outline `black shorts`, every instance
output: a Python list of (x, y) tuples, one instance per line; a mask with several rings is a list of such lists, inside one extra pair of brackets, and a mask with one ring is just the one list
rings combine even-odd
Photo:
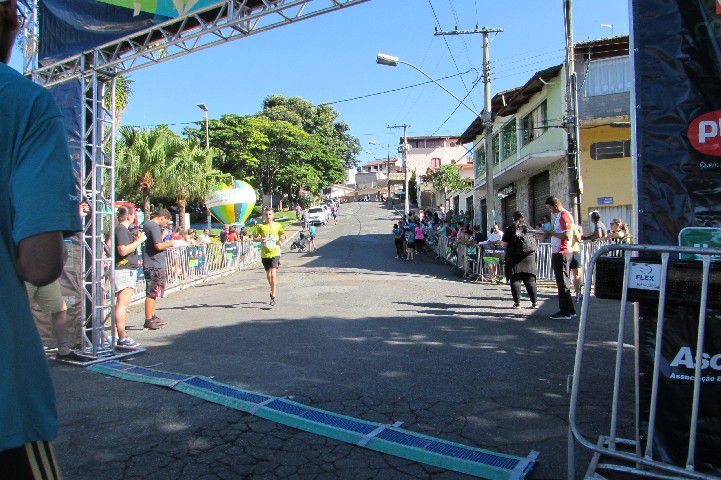
[(262, 258), (262, 263), (265, 270), (267, 271), (273, 268), (279, 268), (280, 266), (280, 256), (274, 256), (276, 257), (266, 258)]
[(165, 289), (166, 273), (165, 269), (148, 268), (144, 268), (144, 273), (146, 284), (146, 298), (156, 299), (158, 297), (162, 297)]
[(50, 443), (46, 441), (38, 441), (27, 443), (23, 446), (6, 450), (0, 452), (0, 475), (10, 474), (7, 478), (11, 478), (19, 480), (59, 480), (61, 477), (55, 458), (54, 452)]
[(573, 252), (572, 258), (569, 265), (571, 270), (581, 268), (582, 263), (581, 258), (581, 256), (579, 252)]

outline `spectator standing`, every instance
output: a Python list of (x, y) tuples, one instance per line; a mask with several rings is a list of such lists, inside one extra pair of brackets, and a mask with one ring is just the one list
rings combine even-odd
[(502, 239), (502, 244), (506, 250), (505, 263), (505, 274), (510, 280), (511, 290), (515, 308), (520, 308), (521, 284), (523, 284), (530, 299), (532, 308), (537, 308), (537, 287), (536, 283), (537, 273), (537, 250), (538, 246), (536, 236), (526, 221), (522, 212), (516, 211), (513, 216), (514, 223), (505, 228)]
[(615, 243), (630, 243), (631, 239), (630, 230), (627, 224), (626, 224), (620, 219), (617, 218), (612, 220), (611, 227), (611, 231), (608, 232), (607, 237), (609, 240)]
[(315, 226), (313, 225), (309, 225), (308, 229), (309, 235), (309, 251), (312, 251), (317, 249), (316, 245), (315, 244), (316, 233), (317, 231)]
[(199, 235), (197, 240), (198, 244), (202, 245), (206, 245), (212, 243), (212, 241), (210, 236), (210, 232), (208, 228), (205, 228), (202, 233), (203, 234)]
[(551, 233), (552, 267), (556, 280), (558, 295), (559, 311), (549, 317), (555, 320), (569, 320), (576, 315), (571, 293), (570, 267), (573, 254), (572, 253), (571, 245), (573, 234), (574, 221), (571, 215), (564, 207), (561, 201), (556, 197), (550, 197), (545, 201), (550, 214), (554, 216), (553, 229)]
[(231, 226), (229, 231), (226, 237), (226, 243), (232, 243), (240, 241), (240, 237), (237, 231), (237, 227), (235, 226)]
[(543, 233), (542, 242), (547, 243), (551, 239), (553, 231), (553, 225), (551, 221), (551, 217), (547, 215), (544, 215), (541, 224), (541, 230)]
[(605, 239), (607, 235), (607, 229), (605, 225), (601, 220), (601, 217), (598, 211), (592, 211), (589, 216), (591, 227), (591, 234), (586, 236), (581, 237), (584, 240), (593, 241)]
[(270, 306), (276, 305), (277, 285), (277, 271), (280, 266), (281, 250), (279, 243), (285, 239), (285, 234), (283, 225), (274, 221), (274, 210), (268, 206), (265, 210), (265, 222), (256, 226), (256, 235), (254, 239), (262, 242), (261, 253), (261, 258), (267, 277), (270, 288)]
[(422, 253), (424, 249), (425, 241), (425, 236), (422, 223), (419, 221), (415, 223), (414, 232), (414, 245), (416, 253)]
[(139, 246), (146, 240), (145, 232), (139, 232), (136, 239), (128, 228), (135, 222), (135, 211), (128, 207), (120, 206), (117, 212), (117, 218), (118, 222), (114, 233), (116, 250), (114, 281), (117, 298), (115, 309), (115, 326), (117, 334), (117, 345), (124, 347), (136, 347), (140, 345), (126, 334), (126, 316), (137, 282), (137, 276), (139, 265), (139, 257), (136, 252)]
[(0, 476), (7, 475), (12, 478), (34, 478), (35, 473), (49, 480), (60, 478), (60, 474), (50, 442), (56, 437), (58, 425), (53, 386), (40, 338), (33, 320), (23, 282), (42, 287), (58, 279), (63, 269), (63, 233), (82, 231), (82, 225), (78, 213), (79, 193), (70, 159), (62, 114), (49, 91), (31, 82), (7, 65), (20, 24), (15, 0), (1, 0), (0, 5), (0, 142), (0, 281), (3, 291), (3, 300), (0, 304), (0, 435)]
[(396, 258), (403, 258), (404, 253), (403, 250), (403, 231), (396, 222), (393, 226), (392, 232), (394, 237), (394, 243), (396, 251)]
[(166, 250), (175, 245), (175, 240), (162, 241), (162, 230), (170, 221), (170, 212), (166, 209), (161, 209), (152, 215), (150, 219), (144, 222), (143, 228), (146, 238), (143, 254), (143, 266), (146, 283), (145, 316), (144, 328), (155, 331), (165, 324), (155, 314), (156, 299), (163, 296), (167, 271), (166, 262)]
[(302, 220), (304, 229), (308, 229), (309, 225), (310, 225), (309, 218), (309, 214), (307, 210), (304, 210), (302, 214)]
[(226, 243), (228, 234), (229, 234), (229, 225), (225, 224), (224, 224), (223, 228), (220, 233), (219, 236), (221, 244), (222, 243)]
[(296, 206), (296, 218), (299, 220), (303, 219), (302, 218), (303, 210), (301, 205), (299, 204), (301, 203), (297, 203)]
[(571, 246), (572, 253), (572, 257), (570, 265), (572, 280), (576, 297), (576, 302), (579, 303), (581, 298), (581, 292), (584, 285), (581, 251), (581, 246), (583, 235), (583, 231), (581, 225), (575, 224), (573, 228), (572, 248)]

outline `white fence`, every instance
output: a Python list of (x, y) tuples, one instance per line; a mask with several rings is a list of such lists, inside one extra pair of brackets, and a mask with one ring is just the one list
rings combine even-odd
[[(243, 242), (229, 242), (224, 244), (216, 243), (194, 246), (174, 247), (166, 250), (166, 281), (165, 292), (168, 293), (185, 288), (209, 279), (252, 267), (260, 261), (260, 250), (258, 245), (251, 241)], [(139, 278), (133, 297), (133, 302), (142, 300), (145, 296), (145, 280), (140, 269)]]

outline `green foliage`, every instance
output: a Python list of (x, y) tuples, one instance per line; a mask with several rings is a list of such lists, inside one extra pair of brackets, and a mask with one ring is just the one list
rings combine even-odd
[(417, 182), (416, 173), (417, 172), (413, 171), (409, 180), (409, 189), (408, 187), (409, 192), (405, 192), (406, 196), (411, 195), (408, 197), (411, 203), (413, 203), (415, 198), (416, 198), (417, 186)]
[(460, 171), (455, 165), (443, 165), (434, 172), (428, 179), (436, 192), (446, 192), (459, 190), (463, 190), (469, 187), (468, 182), (462, 178)]
[[(349, 134), (350, 126), (338, 120), (338, 113), (330, 106), (317, 106), (299, 97), (288, 97), (275, 95), (265, 98), (261, 112), (249, 116), (225, 115), (209, 122), (210, 143), (224, 154), (216, 160), (215, 166), (223, 172), (247, 181), (266, 194), (281, 194), (291, 204), (300, 200), (300, 193), (305, 190), (315, 194), (331, 184), (343, 181), (346, 174), (346, 168), (357, 164), (356, 156), (360, 151), (360, 141)], [(191, 128), (184, 131), (189, 137), (204, 140), (205, 133), (202, 124), (197, 129)]]

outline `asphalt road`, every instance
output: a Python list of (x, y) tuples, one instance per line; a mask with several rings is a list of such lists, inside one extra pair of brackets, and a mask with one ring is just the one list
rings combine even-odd
[[(284, 253), (277, 307), (268, 308), (268, 289), (262, 268), (241, 272), (161, 299), (157, 314), (169, 324), (160, 331), (141, 331), (142, 310), (135, 306), (129, 318), (130, 334), (149, 349), (132, 362), (176, 372), (213, 376), (216, 380), (276, 396), (292, 395), (296, 401), (359, 418), (388, 423), (404, 421), (404, 428), (473, 446), (525, 456), (533, 449), (541, 453), (533, 478), (565, 477), (568, 403), (567, 378), (572, 371), (578, 322), (553, 322), (546, 317), (557, 309), (553, 292), (545, 291), (538, 311), (513, 309), (508, 287), (466, 283), (430, 253), (411, 263), (395, 259), (391, 230), (395, 214), (375, 202), (342, 205), (339, 225), (319, 228), (316, 253)], [(61, 430), (56, 446), (65, 479), (198, 478), (389, 478), (469, 478), (461, 475), (356, 447), (283, 426), (163, 388), (123, 381), (67, 366), (54, 365)], [(615, 333), (610, 306), (595, 300), (590, 380), (583, 411), (583, 425), (593, 432), (606, 418)], [(579, 452), (579, 472), (589, 457)]]

